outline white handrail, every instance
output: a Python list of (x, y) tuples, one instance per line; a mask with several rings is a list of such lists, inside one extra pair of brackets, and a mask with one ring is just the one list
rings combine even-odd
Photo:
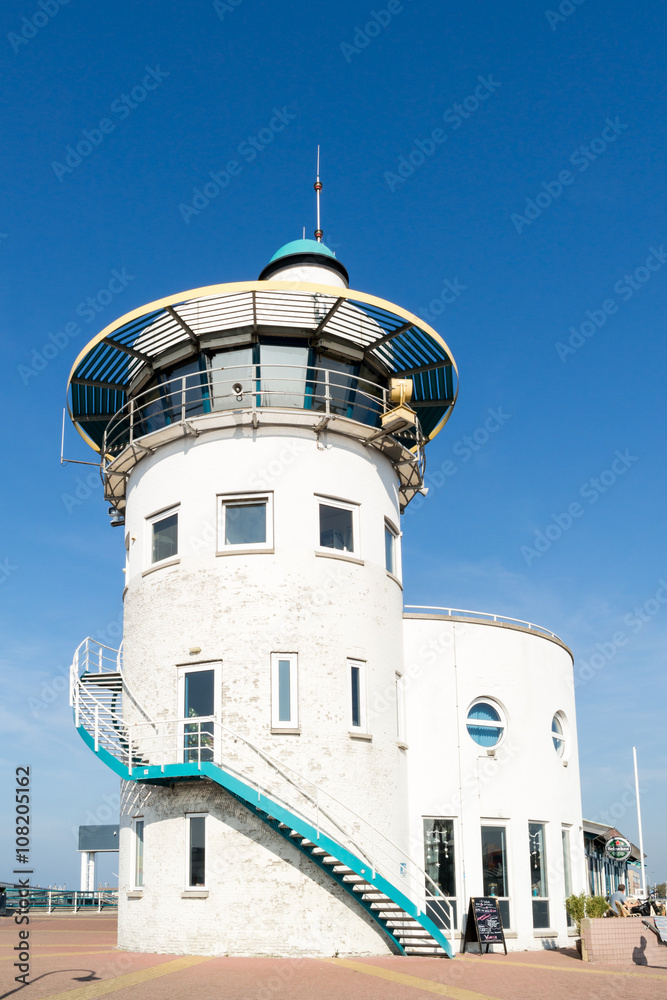
[(453, 914), (451, 905), (425, 871), (399, 847), (356, 812), (326, 789), (233, 731), (213, 720), (194, 717), (133, 723), (130, 727), (120, 714), (98, 699), (91, 690), (91, 685), (82, 683), (77, 676), (75, 691), (77, 723), (94, 736), (96, 748), (102, 747), (127, 766), (130, 775), (140, 766), (164, 766), (190, 760), (201, 768), (202, 762), (210, 761), (256, 788), (258, 796), (262, 792), (304, 820), (320, 834), (327, 835), (367, 863), (372, 873), (368, 880), (374, 880), (377, 872), (413, 901), (419, 912), (427, 912), (428, 906), (440, 911), (447, 933), (453, 933)]
[(404, 605), (405, 610), (412, 610), (417, 613), (421, 611), (434, 611), (446, 616), (471, 616), (486, 620), (490, 620), (499, 623), (517, 624), (550, 636), (560, 641), (559, 637), (552, 631), (536, 624), (507, 616), (484, 612), (452, 608), (447, 608), (436, 606), (414, 605)]

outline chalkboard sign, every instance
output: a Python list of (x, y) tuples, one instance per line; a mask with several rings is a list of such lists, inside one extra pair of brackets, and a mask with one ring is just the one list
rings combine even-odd
[(499, 905), (496, 897), (470, 897), (469, 908), (465, 934), (462, 951), (465, 952), (467, 943), (476, 942), (480, 948), (480, 953), (483, 954), (482, 945), (485, 944), (487, 954), (490, 944), (497, 943), (502, 944), (506, 955), (507, 951)]

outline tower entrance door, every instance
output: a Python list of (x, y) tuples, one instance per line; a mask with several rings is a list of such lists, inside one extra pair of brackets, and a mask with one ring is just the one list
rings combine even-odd
[(179, 667), (179, 711), (180, 721), (179, 748), (179, 760), (184, 763), (197, 762), (213, 762), (215, 742), (215, 723), (218, 719), (218, 706), (220, 686), (220, 664), (207, 664), (199, 667)]

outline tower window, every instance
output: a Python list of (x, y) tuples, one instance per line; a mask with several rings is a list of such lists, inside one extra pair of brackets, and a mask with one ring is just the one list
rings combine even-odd
[(175, 508), (169, 511), (164, 511), (148, 519), (150, 527), (150, 562), (155, 564), (174, 557), (178, 555), (178, 512)]
[(186, 888), (202, 888), (206, 886), (206, 814), (187, 814), (186, 819), (187, 838), (186, 855), (187, 870), (186, 879)]
[(219, 531), (218, 554), (225, 554), (236, 551), (250, 551), (273, 548), (272, 494), (257, 495), (253, 494), (224, 496), (219, 498)]
[(350, 727), (353, 732), (366, 733), (367, 729), (366, 704), (366, 683), (365, 670), (366, 664), (362, 661), (350, 659), (348, 663), (348, 675), (350, 707)]
[(399, 542), (398, 544), (399, 533), (389, 521), (385, 518), (384, 527), (385, 553), (385, 564), (387, 572), (397, 577), (400, 577), (399, 558)]
[(273, 653), (271, 659), (272, 689), (272, 729), (277, 730), (284, 729), (293, 730), (298, 728), (297, 654)]
[(336, 551), (350, 555), (358, 555), (358, 506), (322, 498), (319, 503), (319, 545), (320, 549)]
[(144, 818), (134, 818), (133, 823), (135, 842), (134, 860), (133, 871), (133, 883), (135, 888), (142, 888), (144, 884)]

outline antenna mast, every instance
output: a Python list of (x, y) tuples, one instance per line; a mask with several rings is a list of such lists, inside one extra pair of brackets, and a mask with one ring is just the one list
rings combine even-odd
[(317, 241), (321, 242), (323, 236), (323, 232), (321, 228), (320, 215), (320, 193), (322, 189), (322, 185), (320, 181), (320, 147), (318, 144), (317, 151), (317, 174), (314, 188), (316, 192), (317, 212), (317, 227), (314, 233)]

